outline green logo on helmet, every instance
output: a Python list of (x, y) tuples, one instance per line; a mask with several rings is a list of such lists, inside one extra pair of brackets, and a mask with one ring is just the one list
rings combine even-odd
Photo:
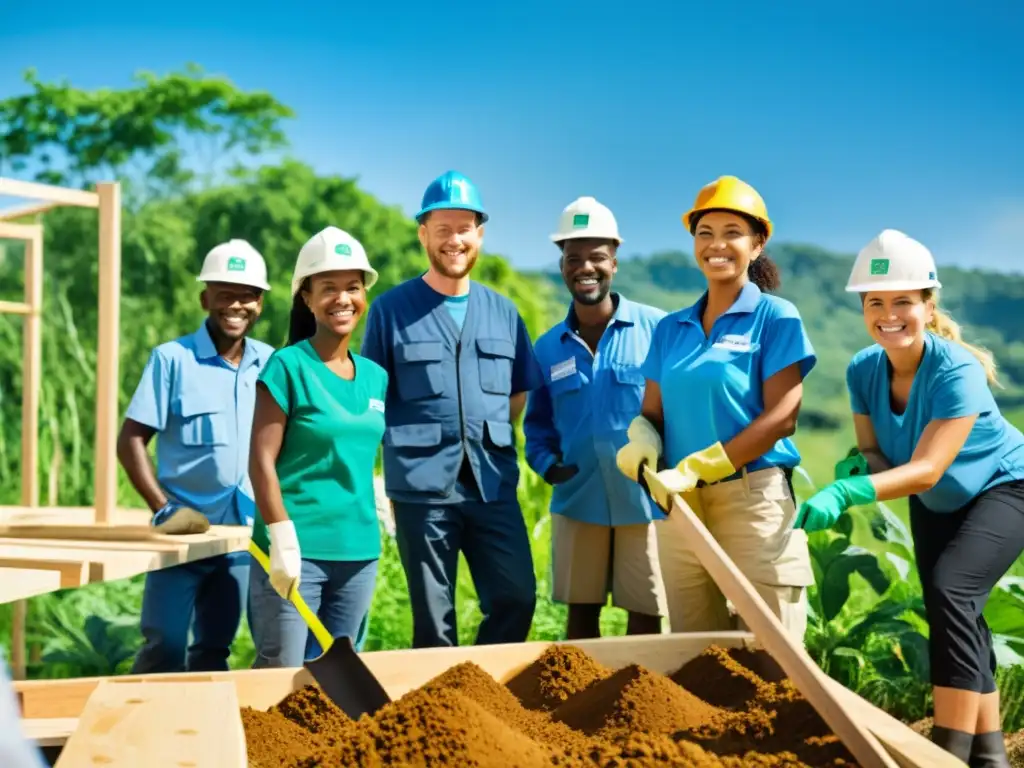
[(584, 228), (588, 226), (589, 222), (589, 214), (578, 214), (573, 216), (572, 226), (575, 228)]
[(888, 274), (890, 262), (889, 259), (883, 258), (879, 258), (875, 259), (872, 259), (870, 265), (870, 275), (879, 275), (883, 276)]
[(246, 268), (246, 258), (234, 256), (236, 257), (230, 257), (227, 262), (227, 271), (232, 272), (244, 272)]
[(344, 256), (351, 256), (352, 254), (351, 247), (347, 244), (339, 244), (335, 246), (335, 253)]

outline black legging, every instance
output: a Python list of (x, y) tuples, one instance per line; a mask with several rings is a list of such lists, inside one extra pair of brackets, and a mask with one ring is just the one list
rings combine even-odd
[(1024, 481), (1015, 481), (996, 486), (982, 493), (966, 506), (952, 513), (938, 513), (928, 510), (915, 495), (909, 499), (911, 529), (929, 624), (930, 667), (933, 685), (987, 694), (997, 691), (994, 676), (997, 665), (990, 632), (982, 612), (991, 590), (1024, 550)]

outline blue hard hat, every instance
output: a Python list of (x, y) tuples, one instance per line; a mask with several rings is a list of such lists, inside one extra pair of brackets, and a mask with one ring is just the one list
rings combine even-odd
[(453, 170), (446, 172), (432, 181), (427, 188), (422, 198), (421, 209), (416, 215), (417, 221), (421, 220), (422, 216), (430, 211), (442, 209), (460, 209), (473, 211), (479, 214), (482, 222), (486, 222), (489, 218), (484, 209), (481, 197), (476, 187), (465, 175)]

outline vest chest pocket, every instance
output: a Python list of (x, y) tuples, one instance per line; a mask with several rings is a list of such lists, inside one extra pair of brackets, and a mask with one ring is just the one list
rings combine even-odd
[(507, 396), (511, 394), (512, 382), (512, 366), (515, 355), (515, 345), (510, 341), (505, 339), (489, 338), (478, 338), (477, 343), (477, 348), (481, 389), (489, 393)]
[(179, 409), (181, 422), (179, 430), (179, 440), (182, 445), (192, 447), (227, 445), (229, 441), (229, 420), (225, 405), (210, 401), (209, 397), (193, 392), (183, 392), (179, 399)]
[(443, 351), (441, 342), (426, 341), (400, 343), (395, 350), (395, 380), (399, 394), (403, 400), (409, 401), (438, 396), (444, 391)]

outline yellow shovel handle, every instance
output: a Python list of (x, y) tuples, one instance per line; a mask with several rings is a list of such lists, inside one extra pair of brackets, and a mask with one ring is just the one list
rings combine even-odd
[[(318, 618), (311, 610), (302, 597), (297, 588), (292, 588), (289, 598), (309, 628), (313, 632), (324, 653), (333, 645), (333, 638)], [(255, 541), (250, 540), (248, 551), (259, 563), (268, 574), (270, 573), (270, 564), (267, 555), (263, 553)]]

